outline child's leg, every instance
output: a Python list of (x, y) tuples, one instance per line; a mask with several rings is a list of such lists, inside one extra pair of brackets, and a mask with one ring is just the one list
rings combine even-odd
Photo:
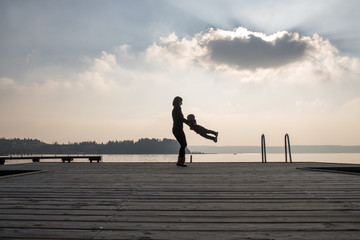
[[(203, 129), (208, 137), (210, 137), (207, 139), (210, 139), (214, 141), (216, 144), (218, 139), (218, 132), (215, 132), (215, 131), (204, 128)], [(213, 136), (215, 137), (207, 135), (207, 133), (215, 135)]]
[(214, 132), (216, 131), (206, 129), (207, 131), (207, 133), (212, 134), (216, 136), (218, 135), (218, 132)]
[[(201, 126), (198, 126), (197, 133), (203, 137), (207, 139), (213, 140), (213, 142), (216, 138), (216, 137), (208, 135), (207, 133), (209, 133), (209, 130)], [(215, 133), (214, 135), (216, 136)]]
[(203, 131), (206, 133), (212, 134), (216, 136), (218, 135), (218, 132), (216, 132), (212, 130), (207, 129), (203, 127)]
[(215, 140), (216, 137), (208, 135), (204, 132), (199, 132), (199, 136), (200, 135), (205, 138), (207, 139), (214, 140)]

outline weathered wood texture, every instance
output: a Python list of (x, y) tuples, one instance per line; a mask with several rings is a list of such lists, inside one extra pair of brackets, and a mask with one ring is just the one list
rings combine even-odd
[(65, 163), (42, 163), (1, 166), (0, 170), (13, 169), (46, 170), (46, 172), (0, 179), (0, 239), (235, 239), (360, 239), (360, 176), (334, 173), (300, 170), (296, 167), (337, 166), (333, 164), (307, 163), (193, 163), (187, 168), (176, 167), (174, 163), (109, 163), (95, 164), (74, 162), (69, 164)]

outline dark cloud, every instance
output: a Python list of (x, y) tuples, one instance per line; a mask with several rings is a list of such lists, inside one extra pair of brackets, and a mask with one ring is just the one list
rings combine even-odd
[(211, 40), (206, 44), (208, 51), (208, 59), (212, 62), (219, 65), (223, 64), (242, 69), (271, 68), (275, 68), (295, 62), (303, 59), (309, 46), (306, 42), (295, 38), (289, 34), (284, 34), (282, 37), (278, 38), (271, 42), (265, 40), (252, 34), (247, 38), (221, 39)]

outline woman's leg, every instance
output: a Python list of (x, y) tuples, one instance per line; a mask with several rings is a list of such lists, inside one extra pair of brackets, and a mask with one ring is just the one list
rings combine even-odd
[(179, 157), (184, 158), (185, 156), (185, 150), (187, 146), (186, 136), (185, 135), (183, 131), (182, 130), (178, 131), (174, 131), (173, 129), (173, 133), (177, 141), (179, 142), (180, 146), (179, 153)]

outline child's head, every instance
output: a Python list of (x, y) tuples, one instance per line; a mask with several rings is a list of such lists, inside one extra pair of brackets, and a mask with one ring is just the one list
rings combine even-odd
[(195, 120), (195, 118), (194, 114), (190, 114), (187, 116), (187, 120), (191, 121), (189, 120)]

